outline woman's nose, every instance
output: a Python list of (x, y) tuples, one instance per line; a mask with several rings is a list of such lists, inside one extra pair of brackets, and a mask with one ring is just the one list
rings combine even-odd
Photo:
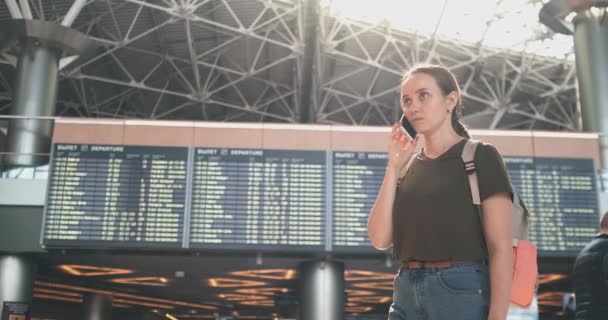
[(410, 112), (420, 111), (421, 103), (419, 101), (413, 100), (409, 106), (408, 108)]

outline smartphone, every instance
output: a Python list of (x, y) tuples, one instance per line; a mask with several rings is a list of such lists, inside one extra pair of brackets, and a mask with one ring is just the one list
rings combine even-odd
[(417, 133), (416, 131), (408, 120), (405, 116), (405, 114), (404, 113), (399, 121), (401, 125), (400, 128), (403, 134), (411, 141), (416, 137)]

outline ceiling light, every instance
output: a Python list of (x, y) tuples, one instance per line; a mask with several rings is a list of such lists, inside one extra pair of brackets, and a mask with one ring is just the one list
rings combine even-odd
[(233, 294), (228, 293), (224, 294), (219, 294), (218, 296), (219, 298), (231, 301), (239, 302), (240, 301), (247, 301), (264, 300), (268, 300), (268, 296), (245, 295), (239, 294)]
[(239, 304), (246, 305), (256, 306), (273, 307), (274, 305), (274, 301), (272, 300), (257, 300), (253, 301), (244, 301), (239, 303)]
[(381, 296), (362, 296), (358, 297), (348, 297), (347, 300), (348, 302), (359, 303), (378, 304), (390, 302), (392, 299), (391, 297)]
[(563, 274), (542, 274), (540, 275), (539, 276), (539, 283), (541, 284), (545, 284), (561, 280), (567, 278), (567, 275)]
[(391, 281), (377, 281), (379, 282), (359, 283), (353, 284), (353, 287), (356, 287), (370, 289), (382, 290), (391, 291), (393, 290), (393, 282)]
[(82, 298), (82, 294), (73, 292), (69, 292), (56, 290), (43, 288), (38, 287), (34, 287), (34, 293), (50, 294), (62, 296), (66, 296), (76, 298)]
[(376, 292), (362, 290), (358, 290), (346, 289), (345, 291), (347, 296), (359, 296), (374, 295), (375, 293)]
[(110, 282), (121, 284), (139, 285), (148, 286), (158, 286), (165, 287), (169, 283), (168, 279), (160, 277), (137, 277), (133, 278), (125, 278), (111, 279)]
[(212, 278), (207, 280), (210, 287), (214, 287), (221, 288), (244, 287), (263, 286), (268, 283), (258, 281), (246, 280), (226, 278)]
[(359, 307), (352, 307), (346, 308), (346, 311), (350, 313), (357, 313), (368, 312), (372, 310), (374, 308), (367, 306), (365, 307), (361, 306)]
[(538, 294), (538, 305), (561, 307), (563, 303), (563, 300), (564, 292), (544, 292)]
[(250, 288), (238, 289), (234, 292), (244, 294), (263, 295), (267, 295), (272, 296), (277, 293), (288, 293), (290, 290), (287, 288), (276, 288), (273, 287), (269, 288)]
[(385, 273), (375, 272), (363, 270), (346, 270), (345, 273), (345, 281), (361, 281), (368, 280), (366, 281), (373, 280), (383, 280), (394, 279), (395, 275), (391, 273)]
[(82, 303), (82, 298), (63, 297), (52, 294), (33, 293), (33, 297), (35, 298), (44, 299), (56, 300), (61, 301), (78, 303)]
[(254, 270), (236, 271), (229, 273), (232, 275), (255, 278), (267, 279), (278, 280), (290, 280), (294, 278), (296, 274), (296, 271), (292, 269), (267, 269), (265, 270)]
[(129, 274), (134, 272), (133, 270), (127, 269), (110, 268), (93, 266), (79, 265), (64, 265), (59, 265), (57, 268), (68, 274), (78, 276), (105, 276), (112, 275)]
[(179, 320), (179, 319), (168, 313), (167, 314), (166, 312), (165, 317), (171, 320)]
[(216, 310), (218, 307), (194, 303), (186, 302), (174, 300), (154, 298), (138, 295), (119, 292), (115, 292), (107, 290), (101, 290), (84, 287), (63, 284), (40, 281), (35, 281), (35, 285), (53, 288), (59, 288), (83, 292), (112, 296), (114, 299), (119, 298), (134, 299), (131, 304), (136, 304), (137, 300), (153, 302), (157, 303), (156, 305), (152, 305), (152, 307), (161, 307), (161, 305), (171, 305), (168, 307), (173, 308), (173, 305), (182, 307), (209, 310)]

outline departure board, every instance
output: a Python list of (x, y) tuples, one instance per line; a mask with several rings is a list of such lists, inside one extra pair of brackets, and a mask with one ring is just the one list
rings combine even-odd
[[(505, 162), (513, 183), (519, 191), (533, 217), (530, 233), (530, 240), (538, 246), (539, 256), (550, 257), (561, 256), (574, 258), (598, 231), (599, 210), (595, 171), (593, 161), (589, 159), (538, 158), (528, 157), (505, 157)], [(350, 152), (333, 152), (332, 183), (332, 200), (333, 228), (332, 242), (335, 251), (358, 253), (380, 252), (372, 247), (367, 235), (367, 219), (381, 186), (387, 161), (386, 153)]]
[(197, 248), (241, 249), (246, 248), (277, 250), (281, 248), (322, 251), (325, 244), (326, 182), (326, 152), (319, 151), (195, 148), (193, 188), (190, 223), (190, 247)]
[(188, 148), (97, 145), (54, 144), (53, 149), (43, 231), (43, 245), (48, 246), (109, 247), (132, 247), (177, 248), (183, 245), (183, 229), (186, 199), (186, 187)]
[(519, 158), (511, 157), (506, 157), (505, 161), (513, 183), (519, 191), (525, 203), (532, 215), (532, 228), (530, 232), (530, 240), (538, 246), (539, 256), (553, 256), (576, 257), (580, 251), (598, 232), (599, 213), (596, 174), (593, 161), (589, 159), (568, 159), (523, 157)]
[[(50, 169), (42, 241), (48, 247), (117, 248), (173, 248), (289, 251), (353, 253), (380, 253), (371, 244), (367, 235), (367, 220), (381, 186), (387, 162), (387, 153), (364, 152), (207, 148), (125, 146), (114, 145), (54, 144)], [(592, 159), (537, 158), (531, 157), (504, 157), (513, 184), (517, 187), (533, 217), (530, 238), (538, 247), (540, 257), (575, 257), (597, 232), (599, 216), (597, 181)]]
[(367, 231), (367, 219), (375, 201), (383, 180), (387, 161), (387, 153), (351, 152), (333, 152), (332, 173), (332, 192), (333, 236), (332, 244), (335, 250), (339, 251), (370, 252), (379, 252), (371, 246)]

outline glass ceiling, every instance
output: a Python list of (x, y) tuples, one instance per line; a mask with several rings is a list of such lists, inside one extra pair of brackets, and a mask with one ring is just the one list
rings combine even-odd
[(481, 43), (485, 46), (501, 49), (507, 49), (563, 59), (574, 60), (572, 37), (554, 33), (538, 22), (538, 14), (544, 2), (537, 0), (377, 0), (321, 0), (322, 6), (329, 9), (330, 14), (367, 20), (373, 22), (386, 21), (397, 29), (431, 35), (436, 32), (441, 37), (469, 43)]

